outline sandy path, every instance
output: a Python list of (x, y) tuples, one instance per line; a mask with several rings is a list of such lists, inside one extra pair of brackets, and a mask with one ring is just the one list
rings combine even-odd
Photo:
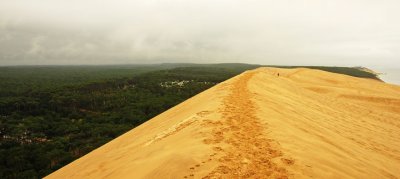
[[(213, 146), (219, 165), (206, 176), (204, 178), (257, 178), (273, 177), (274, 178), (288, 178), (288, 171), (283, 167), (277, 165), (276, 161), (272, 161), (282, 156), (282, 153), (274, 141), (266, 138), (264, 134), (265, 126), (261, 124), (259, 119), (256, 115), (257, 107), (252, 100), (252, 95), (248, 88), (248, 82), (256, 72), (252, 71), (244, 74), (229, 86), (230, 94), (224, 99), (219, 111), (222, 115), (222, 119), (215, 123), (210, 123), (208, 126), (212, 128), (212, 137), (204, 140), (205, 143)], [(293, 160), (281, 158), (288, 165), (293, 164)]]

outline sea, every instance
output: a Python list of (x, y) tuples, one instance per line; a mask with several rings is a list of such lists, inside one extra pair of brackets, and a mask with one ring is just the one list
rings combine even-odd
[(377, 72), (382, 73), (382, 74), (378, 76), (381, 79), (387, 83), (398, 85), (400, 85), (400, 68), (373, 68), (373, 70)]

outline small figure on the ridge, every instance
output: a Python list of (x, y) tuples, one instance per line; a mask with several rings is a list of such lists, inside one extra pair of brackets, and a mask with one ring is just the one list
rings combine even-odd
[(277, 74), (278, 78), (280, 76), (278, 72)]

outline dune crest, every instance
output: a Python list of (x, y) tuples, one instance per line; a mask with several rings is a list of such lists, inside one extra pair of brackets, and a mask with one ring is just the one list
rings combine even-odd
[(259, 68), (244, 73), (217, 85), (172, 108), (46, 177), (47, 178), (311, 178), (400, 178), (400, 87), (369, 79), (363, 79), (321, 71), (301, 68), (297, 69)]

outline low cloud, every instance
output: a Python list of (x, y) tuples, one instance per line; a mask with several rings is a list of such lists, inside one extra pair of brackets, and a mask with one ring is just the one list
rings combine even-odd
[(356, 65), (373, 66), (400, 66), (398, 62), (400, 55), (400, 24), (396, 22), (400, 17), (398, 9), (400, 1), (346, 0), (329, 1), (309, 0), (281, 1), (257, 0), (244, 1), (234, 0), (196, 0), (192, 1), (176, 0), (149, 0), (145, 1), (111, 0), (100, 1), (90, 0), (14, 0), (0, 2), (0, 65), (43, 64), (112, 64), (135, 63), (186, 62), (200, 63), (233, 62), (291, 65), (329, 65), (352, 66)]

